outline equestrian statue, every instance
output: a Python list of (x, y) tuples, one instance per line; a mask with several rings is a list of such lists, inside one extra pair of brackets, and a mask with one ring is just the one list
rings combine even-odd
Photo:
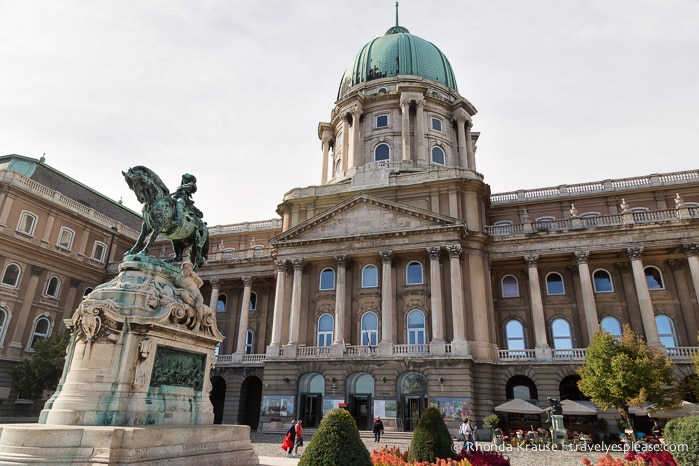
[(171, 240), (175, 256), (166, 260), (168, 262), (181, 262), (184, 250), (189, 247), (189, 258), (195, 271), (206, 261), (209, 248), (208, 230), (201, 211), (193, 205), (191, 197), (196, 190), (196, 178), (190, 174), (183, 174), (181, 184), (172, 195), (158, 175), (144, 166), (136, 166), (122, 173), (130, 189), (134, 191), (138, 200), (142, 205), (143, 222), (140, 235), (135, 244), (125, 255), (134, 254), (146, 255), (159, 234)]

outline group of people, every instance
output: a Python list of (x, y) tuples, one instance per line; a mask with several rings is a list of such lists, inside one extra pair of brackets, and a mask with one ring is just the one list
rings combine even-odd
[(463, 450), (471, 450), (475, 449), (475, 442), (474, 433), (476, 429), (476, 425), (472, 425), (470, 418), (466, 418), (468, 419), (464, 419), (459, 429), (459, 436), (464, 439)]
[(287, 452), (287, 457), (300, 457), (298, 450), (300, 446), (303, 446), (303, 436), (302, 419), (299, 419), (292, 422), (292, 424), (288, 430), (282, 444), (282, 449)]

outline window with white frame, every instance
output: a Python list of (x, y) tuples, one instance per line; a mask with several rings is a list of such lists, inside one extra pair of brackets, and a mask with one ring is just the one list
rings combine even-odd
[(95, 240), (93, 247), (91, 258), (99, 262), (103, 262), (105, 259), (106, 250), (107, 248), (106, 244)]
[(18, 265), (14, 263), (9, 263), (4, 269), (1, 283), (14, 288), (18, 287), (21, 274), (21, 269)]
[(606, 316), (601, 319), (600, 324), (601, 329), (606, 332), (620, 339), (622, 335), (622, 326), (620, 321), (616, 317), (610, 316)]
[(388, 114), (383, 114), (381, 115), (377, 115), (376, 118), (376, 128), (381, 128), (388, 127), (389, 123), (389, 118)]
[(376, 346), (378, 337), (378, 315), (372, 311), (368, 311), (363, 314), (361, 318), (361, 345), (366, 346)]
[(407, 314), (407, 342), (411, 345), (421, 345), (426, 343), (425, 315), (421, 310), (413, 309)]
[(374, 265), (367, 265), (362, 269), (361, 284), (361, 288), (373, 288), (378, 287), (378, 268)]
[(668, 315), (657, 315), (655, 318), (659, 339), (664, 346), (668, 348), (673, 348), (679, 346), (674, 322)]
[(548, 295), (561, 295), (565, 294), (564, 282), (562, 277), (559, 273), (555, 272), (550, 272), (546, 277), (546, 287)]
[(519, 320), (513, 319), (507, 322), (505, 326), (506, 344), (508, 350), (522, 350), (526, 349), (524, 330), (523, 324)]
[(520, 296), (518, 281), (516, 277), (512, 275), (506, 275), (501, 279), (502, 297), (505, 298), (511, 298)]
[(442, 165), (446, 165), (446, 158), (444, 150), (440, 147), (438, 146), (434, 146), (431, 151), (431, 159), (433, 164)]
[(3, 307), (0, 307), (0, 347), (2, 347), (4, 339), (5, 332), (8, 325), (9, 319), (9, 310)]
[(94, 288), (92, 287), (86, 287), (83, 293), (83, 296), (86, 296), (93, 291), (94, 291)]
[(52, 323), (50, 319), (45, 316), (40, 316), (34, 323), (29, 349), (34, 351), (35, 345), (38, 341), (43, 340), (49, 337), (51, 331)]
[(332, 315), (326, 313), (321, 316), (318, 320), (317, 341), (317, 346), (331, 346), (333, 341), (334, 323), (334, 319)]
[(37, 216), (29, 211), (21, 211), (20, 217), (17, 228), (17, 232), (18, 231), (27, 235), (32, 236), (34, 232), (37, 222)]
[(647, 284), (649, 290), (658, 290), (665, 289), (662, 273), (657, 267), (652, 266), (648, 266), (644, 268), (645, 277)]
[(593, 274), (593, 281), (594, 291), (597, 293), (604, 293), (613, 292), (613, 286), (611, 276), (609, 272), (603, 269), (598, 269)]
[(335, 290), (335, 271), (331, 268), (325, 268), (320, 272), (319, 289), (320, 291), (327, 290)]
[(258, 297), (256, 292), (252, 291), (250, 295), (249, 310), (253, 311), (257, 310), (257, 301)]
[(553, 345), (554, 349), (573, 349), (573, 341), (570, 323), (566, 319), (560, 318), (555, 318), (551, 324), (551, 329), (553, 340)]
[(254, 350), (254, 339), (255, 335), (253, 330), (252, 329), (248, 329), (246, 333), (246, 337), (245, 348), (244, 350), (245, 354), (253, 354)]
[(57, 241), (56, 246), (63, 249), (70, 250), (72, 246), (74, 235), (74, 231), (66, 227), (61, 227), (58, 237)]
[(45, 296), (52, 298), (58, 298), (60, 292), (61, 282), (58, 277), (54, 275), (49, 278), (46, 285), (45, 292)]
[(406, 267), (406, 285), (414, 285), (423, 284), (423, 268), (421, 263), (416, 261), (411, 261)]
[(431, 117), (431, 128), (436, 131), (442, 132), (443, 130), (443, 120), (439, 118), (435, 117)]
[(376, 146), (374, 150), (374, 162), (389, 161), (390, 159), (390, 146), (385, 143), (381, 143)]
[(226, 312), (227, 304), (227, 296), (224, 294), (219, 294), (218, 296), (217, 303), (216, 312)]

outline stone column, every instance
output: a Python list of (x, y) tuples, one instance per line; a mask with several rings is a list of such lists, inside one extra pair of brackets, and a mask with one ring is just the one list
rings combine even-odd
[(535, 341), (535, 347), (537, 359), (551, 359), (551, 354), (549, 345), (547, 339), (546, 324), (537, 265), (539, 255), (528, 255), (523, 258), (528, 268), (530, 303), (532, 315), (532, 323), (534, 331)]
[(629, 247), (626, 251), (631, 262), (634, 281), (647, 343), (651, 346), (661, 347), (662, 345), (659, 339), (652, 302), (646, 280), (643, 264), (641, 259), (643, 251), (643, 247)]
[(681, 248), (687, 257), (687, 260), (689, 265), (692, 281), (697, 298), (699, 301), (699, 243), (690, 243), (681, 245)]
[[(8, 353), (9, 357), (21, 357), (22, 353), (23, 345), (24, 336), (27, 323), (33, 323), (34, 317), (31, 311), (34, 297), (35, 296), (39, 280), (45, 269), (33, 264), (30, 268), (31, 277), (23, 295), (28, 298), (23, 300), (21, 309), (16, 320), (17, 324), (13, 333)], [(27, 349), (31, 342), (27, 341)]]
[(343, 132), (342, 145), (342, 167), (343, 175), (347, 172), (348, 168), (348, 162), (350, 157), (349, 150), (349, 140), (350, 142), (349, 125), (348, 117), (346, 114), (342, 119)]
[(475, 156), (471, 132), (472, 122), (469, 117), (465, 124), (466, 134), (465, 133), (466, 144), (466, 151), (468, 166), (469, 169), (476, 171)]
[(575, 252), (575, 258), (578, 264), (578, 270), (580, 278), (581, 288), (588, 338), (588, 344), (590, 343), (599, 326), (593, 287), (588, 262), (590, 251)]
[(244, 276), (242, 278), (244, 285), (244, 289), (239, 322), (236, 352), (242, 354), (245, 352), (245, 346), (248, 327), (249, 314), (251, 291), (251, 286), (254, 279), (250, 276)]
[(457, 136), (458, 158), (459, 167), (464, 169), (469, 168), (468, 165), (466, 145), (466, 139), (465, 124), (467, 121), (467, 115), (465, 111), (461, 110), (454, 114), (454, 118), (457, 124)]
[[(4, 197), (2, 205), (2, 210), (0, 213), (0, 227), (4, 227), (7, 226), (7, 221), (12, 208), (13, 203), (16, 196), (14, 193), (7, 193)], [(19, 176), (18, 174), (13, 176)]]
[(330, 144), (331, 139), (332, 141), (332, 137), (328, 130), (328, 132), (324, 131), (322, 138), (322, 158), (323, 156), (322, 165), (321, 184), (326, 184), (328, 179), (328, 167)]
[(220, 291), (220, 282), (218, 278), (214, 278), (210, 280), (211, 287), (211, 291), (210, 302), (209, 307), (215, 312), (217, 312), (218, 305), (218, 299)]
[(450, 260), (451, 291), (453, 330), (453, 342), (466, 342), (465, 333), (464, 304), (463, 293), (463, 284), (460, 258), (462, 253), (462, 249), (460, 245), (449, 245), (447, 248), (449, 254)]
[(402, 114), (401, 139), (402, 141), (402, 161), (406, 162), (411, 160), (410, 147), (410, 125), (409, 121), (410, 115), (409, 116), (410, 100), (403, 98), (400, 101), (400, 106)]
[(300, 320), (301, 297), (302, 291), (302, 279), (303, 259), (293, 259), (292, 263), (294, 271), (292, 293), (290, 318), (289, 339), (289, 345), (297, 345), (299, 332)]
[(273, 316), (272, 334), (270, 344), (267, 350), (267, 357), (275, 358), (279, 357), (279, 349), (281, 345), (281, 340), (283, 321), (285, 283), (286, 273), (286, 260), (276, 260), (275, 263), (277, 272)]
[(382, 263), (381, 316), (381, 340), (379, 343), (379, 352), (383, 355), (393, 355), (393, 328), (394, 304), (392, 272), (392, 261), (393, 255), (392, 251), (380, 251), (380, 255)]
[(491, 331), (492, 323), (490, 310), (487, 298), (491, 293), (488, 284), (486, 280), (489, 275), (485, 256), (478, 251), (471, 251), (468, 256), (469, 274), (468, 279), (470, 283), (471, 291), (471, 307), (473, 322), (474, 343), (470, 343), (469, 352), (475, 357), (481, 360), (497, 360), (497, 355), (496, 346), (492, 343), (491, 336)]
[(417, 100), (416, 125), (416, 139), (417, 161), (425, 161), (429, 165), (431, 159), (425, 148), (425, 127), (424, 102), (424, 98)]
[(430, 281), (431, 303), (432, 329), (432, 343), (444, 343), (444, 322), (443, 303), (441, 279), (440, 264), (440, 257), (441, 247), (427, 247), (430, 259)]
[[(354, 168), (358, 165), (357, 160), (362, 156), (361, 143), (360, 118), (362, 114), (362, 108), (356, 104), (352, 109), (352, 147), (351, 158), (349, 166), (350, 169)], [(362, 164), (361, 160), (358, 164)]]
[(337, 268), (336, 291), (335, 307), (334, 338), (333, 345), (344, 345), (343, 330), (346, 312), (346, 255), (343, 254), (335, 256)]

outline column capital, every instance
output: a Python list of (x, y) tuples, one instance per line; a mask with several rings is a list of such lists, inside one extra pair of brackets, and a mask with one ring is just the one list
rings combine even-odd
[(579, 251), (574, 253), (575, 258), (578, 264), (584, 264), (588, 263), (590, 252), (588, 251)]
[(392, 261), (393, 257), (393, 251), (387, 250), (383, 250), (385, 251), (380, 251), (379, 254), (381, 258), (382, 263), (389, 263)]
[(438, 260), (440, 256), (441, 251), (441, 247), (439, 246), (432, 246), (434, 247), (430, 247), (426, 248), (427, 251), (431, 260)]
[(463, 124), (471, 121), (471, 119), (467, 112), (464, 109), (460, 108), (455, 111), (452, 116), (454, 120), (456, 120), (458, 123)]
[(292, 259), (291, 262), (293, 266), (294, 270), (294, 271), (301, 270), (304, 264), (304, 260), (300, 258), (296, 258), (298, 259)]
[(210, 285), (211, 283), (212, 288), (217, 288), (220, 282), (219, 278), (213, 278), (209, 279), (209, 281)]
[(449, 252), (450, 257), (460, 257), (463, 251), (461, 245), (448, 245), (447, 248), (448, 254)]
[(31, 276), (38, 276), (42, 274), (45, 270), (46, 269), (37, 265), (32, 265), (31, 268)]
[(254, 280), (252, 276), (243, 276), (242, 279), (245, 286), (247, 287), (251, 286), (251, 285), (253, 281)]
[(640, 260), (642, 256), (644, 248), (642, 246), (640, 247), (630, 247), (626, 249), (626, 252), (629, 259), (633, 261), (634, 260)]
[(338, 254), (340, 255), (335, 255), (334, 258), (338, 267), (340, 267), (344, 268), (346, 265), (347, 259), (347, 255), (343, 254)]
[(412, 99), (408, 97), (401, 97), (400, 102), (401, 109), (402, 109), (409, 106)]
[(275, 265), (278, 272), (282, 272), (285, 271), (286, 267), (287, 261), (283, 259), (277, 259), (279, 260), (275, 260)]
[(539, 257), (538, 255), (527, 255), (523, 257), (523, 259), (525, 263), (528, 267), (536, 267)]
[(683, 244), (679, 247), (685, 255), (689, 257), (695, 256), (699, 255), (699, 243), (686, 243), (688, 244)]
[(667, 261), (667, 262), (670, 267), (673, 271), (684, 271), (685, 269), (685, 265), (686, 261), (683, 259), (671, 259)]

